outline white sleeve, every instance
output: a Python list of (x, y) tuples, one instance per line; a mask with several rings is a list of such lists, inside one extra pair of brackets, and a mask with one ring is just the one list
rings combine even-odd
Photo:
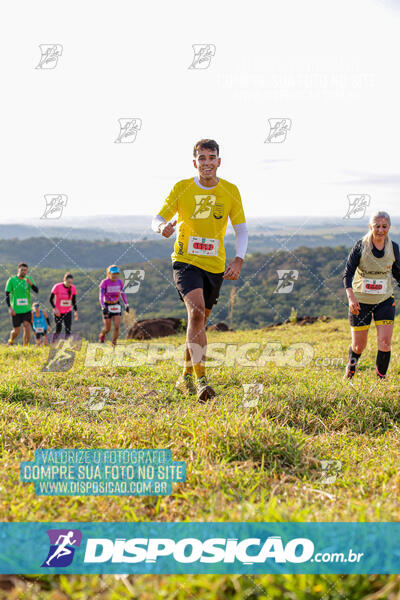
[(161, 224), (166, 222), (166, 219), (165, 219), (159, 215), (156, 215), (152, 220), (151, 227), (154, 232), (159, 233), (159, 231), (158, 229)]
[(236, 225), (232, 225), (235, 231), (236, 241), (236, 256), (244, 259), (246, 253), (248, 242), (248, 232), (246, 223), (241, 223)]

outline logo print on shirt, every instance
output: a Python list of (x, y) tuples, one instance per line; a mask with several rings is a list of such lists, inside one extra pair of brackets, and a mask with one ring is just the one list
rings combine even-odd
[(213, 209), (213, 214), (214, 218), (219, 220), (219, 219), (223, 218), (224, 212), (224, 208), (223, 204), (216, 204)]
[(194, 195), (195, 204), (195, 208), (193, 213), (191, 217), (193, 219), (206, 219), (210, 216), (212, 207), (216, 204), (216, 195)]

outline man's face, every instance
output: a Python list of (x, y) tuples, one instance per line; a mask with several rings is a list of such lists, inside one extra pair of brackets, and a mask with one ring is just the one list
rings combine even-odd
[(18, 270), (18, 276), (22, 278), (23, 278), (27, 275), (28, 269), (27, 267), (19, 267)]
[(219, 167), (221, 162), (221, 158), (219, 158), (216, 150), (200, 149), (198, 152), (197, 157), (193, 159), (193, 163), (199, 174), (203, 179), (214, 179), (216, 175), (217, 168)]

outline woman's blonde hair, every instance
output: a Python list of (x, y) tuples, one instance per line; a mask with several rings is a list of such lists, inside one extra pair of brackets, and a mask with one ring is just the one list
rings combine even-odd
[[(373, 236), (373, 230), (369, 229), (368, 233), (365, 234), (362, 239), (362, 255), (368, 252), (372, 252), (372, 248), (373, 244), (372, 240)], [(390, 216), (387, 212), (383, 211), (379, 211), (371, 215), (369, 221), (369, 225), (373, 225), (373, 224), (377, 219), (382, 218), (386, 219), (390, 228), (391, 222)], [(387, 249), (390, 239), (388, 234), (385, 240), (385, 244), (384, 249), (386, 255)]]

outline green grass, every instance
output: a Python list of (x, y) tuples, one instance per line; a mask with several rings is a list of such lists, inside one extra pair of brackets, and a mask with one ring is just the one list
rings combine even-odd
[[(84, 341), (71, 371), (54, 373), (41, 372), (49, 350), (18, 346), (11, 348), (1, 347), (0, 421), (1, 439), (0, 470), (0, 519), (4, 521), (396, 521), (400, 519), (399, 487), (400, 427), (400, 360), (396, 351), (400, 330), (396, 324), (388, 382), (377, 384), (375, 380), (376, 331), (372, 326), (369, 343), (353, 385), (345, 384), (342, 379), (350, 336), (348, 324), (344, 319), (301, 327), (289, 324), (275, 329), (208, 334), (209, 342), (227, 342), (231, 344), (280, 342), (285, 350), (292, 343), (308, 342), (314, 350), (314, 361), (304, 368), (282, 367), (272, 362), (257, 368), (238, 366), (209, 368), (208, 375), (219, 395), (205, 406), (176, 394), (173, 387), (181, 368), (171, 360), (137, 367), (85, 367), (84, 360), (87, 345)], [(207, 599), (272, 598), (325, 599), (346, 598), (398, 598), (400, 583), (396, 576), (130, 576), (126, 581), (112, 576), (54, 576), (15, 578), (14, 597), (37, 600), (147, 598), (196, 598)], [(187, 482), (173, 484), (173, 494), (165, 497), (36, 497), (32, 484), (19, 482), (20, 461), (33, 460), (36, 448), (108, 448), (170, 448), (174, 460), (187, 462)], [(111, 403), (99, 412), (88, 410), (89, 386), (103, 386), (111, 388)], [(254, 408), (244, 407), (242, 383), (262, 383), (265, 394)], [(323, 483), (321, 460), (341, 461), (334, 484)], [(159, 341), (182, 345), (183, 335)]]

